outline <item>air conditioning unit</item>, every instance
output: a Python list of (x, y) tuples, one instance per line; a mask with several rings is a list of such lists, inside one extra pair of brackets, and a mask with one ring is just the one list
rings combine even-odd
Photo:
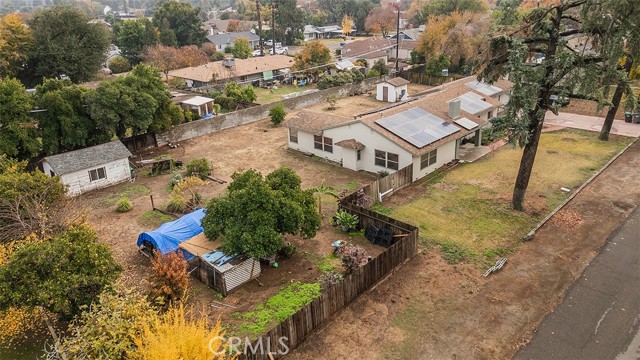
[(235, 58), (231, 57), (225, 57), (223, 60), (223, 65), (226, 67), (234, 67), (235, 65)]

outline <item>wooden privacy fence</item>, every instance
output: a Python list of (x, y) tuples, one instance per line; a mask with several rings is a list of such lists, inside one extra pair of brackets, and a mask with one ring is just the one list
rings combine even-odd
[(282, 358), (291, 350), (297, 347), (311, 334), (337, 313), (407, 260), (417, 254), (418, 228), (358, 206), (354, 200), (357, 196), (356, 192), (340, 200), (339, 208), (359, 216), (360, 227), (364, 229), (370, 224), (380, 228), (387, 228), (400, 239), (382, 253), (348, 275), (344, 279), (325, 291), (310, 303), (257, 339), (250, 348), (245, 348), (243, 358), (247, 360), (265, 360)]
[[(384, 196), (388, 196), (402, 188), (409, 185), (413, 182), (413, 166), (411, 163), (410, 165), (378, 180), (368, 185), (364, 186), (361, 190), (363, 192), (369, 197), (375, 201), (382, 201), (380, 194), (384, 194)], [(356, 192), (344, 198), (346, 199), (355, 196)]]

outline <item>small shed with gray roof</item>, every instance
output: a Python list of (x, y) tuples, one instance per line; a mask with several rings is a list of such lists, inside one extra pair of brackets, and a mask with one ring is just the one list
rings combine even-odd
[(42, 171), (49, 176), (59, 176), (62, 183), (68, 186), (68, 194), (75, 196), (88, 191), (113, 185), (131, 179), (131, 174), (129, 163), (130, 152), (122, 142), (119, 140), (82, 149), (45, 157), (42, 162)]

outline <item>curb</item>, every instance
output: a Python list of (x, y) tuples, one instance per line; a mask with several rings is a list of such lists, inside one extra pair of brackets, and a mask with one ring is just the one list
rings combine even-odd
[(568, 198), (549, 214), (541, 221), (528, 233), (523, 237), (523, 241), (531, 241), (536, 231), (545, 224), (559, 211), (596, 178), (633, 145), (637, 142), (639, 138), (637, 138), (629, 144), (611, 159), (599, 170), (594, 174), (585, 182), (572, 193)]

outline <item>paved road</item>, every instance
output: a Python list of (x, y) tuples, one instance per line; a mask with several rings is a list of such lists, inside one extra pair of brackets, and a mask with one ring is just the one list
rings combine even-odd
[(581, 277), (571, 286), (562, 304), (552, 313), (545, 318), (531, 342), (513, 357), (519, 360), (539, 359), (550, 360), (558, 359), (603, 360), (632, 360), (640, 359), (640, 208), (636, 208), (619, 230), (614, 233), (599, 255), (594, 258)]
[[(548, 124), (599, 132), (601, 129), (605, 119), (602, 117), (590, 116), (560, 112), (557, 116), (549, 111), (545, 116), (545, 123)], [(625, 123), (624, 121), (618, 120), (614, 120), (611, 131), (612, 134), (636, 137), (640, 137), (640, 124)]]

